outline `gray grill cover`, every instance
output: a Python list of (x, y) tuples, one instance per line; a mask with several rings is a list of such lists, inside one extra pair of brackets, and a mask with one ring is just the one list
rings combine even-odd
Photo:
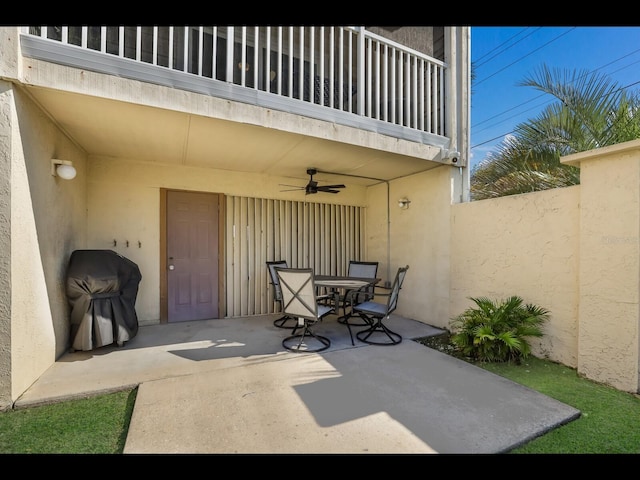
[(71, 349), (84, 351), (115, 343), (121, 346), (136, 335), (138, 330), (138, 322), (135, 306), (139, 283), (142, 277), (139, 268), (135, 263), (111, 250), (76, 250), (71, 255), (67, 272), (66, 287), (67, 296), (71, 307)]

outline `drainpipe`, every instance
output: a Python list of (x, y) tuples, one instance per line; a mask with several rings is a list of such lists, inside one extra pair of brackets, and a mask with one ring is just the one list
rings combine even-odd
[(331, 172), (327, 171), (323, 171), (316, 169), (317, 172), (326, 174), (366, 179), (373, 180), (386, 183), (387, 189), (387, 256), (386, 279), (384, 283), (384, 287), (390, 287), (391, 272), (390, 257), (390, 245), (391, 241), (390, 234), (390, 182), (387, 180), (371, 177), (341, 173)]

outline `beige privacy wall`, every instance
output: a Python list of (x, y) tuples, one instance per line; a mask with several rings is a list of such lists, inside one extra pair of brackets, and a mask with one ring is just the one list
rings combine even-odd
[(640, 264), (639, 260), (640, 248), (640, 139), (613, 146), (569, 156), (563, 162), (581, 167), (580, 210), (580, 247), (579, 281), (580, 295), (578, 341), (579, 346), (578, 372), (590, 378), (613, 386), (619, 389), (636, 392), (638, 388)]
[(576, 368), (580, 375), (625, 391), (638, 392), (640, 288), (640, 139), (613, 146), (573, 155), (562, 159), (563, 163), (580, 167), (581, 184), (577, 186), (454, 205), (451, 210), (451, 269), (450, 312), (453, 317), (474, 304), (466, 297), (486, 296), (498, 300), (513, 295), (521, 296), (526, 303), (533, 303), (548, 309), (551, 315), (541, 339), (531, 339), (534, 354)]
[(467, 297), (488, 297), (494, 300), (500, 300), (515, 295), (519, 296), (527, 303), (532, 303), (550, 310), (550, 319), (544, 327), (544, 337), (530, 340), (534, 355), (548, 358), (575, 368), (577, 364), (578, 350), (577, 328), (578, 321), (579, 209), (579, 186), (570, 187), (453, 205), (452, 209), (451, 260), (451, 317), (458, 315), (473, 304)]

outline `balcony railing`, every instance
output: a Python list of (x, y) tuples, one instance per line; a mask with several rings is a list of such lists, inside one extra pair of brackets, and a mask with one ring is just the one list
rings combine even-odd
[(443, 62), (369, 32), (360, 27), (297, 27), (141, 26), (60, 26), (26, 27), (23, 33), (70, 46), (196, 76), (216, 82), (225, 82), (287, 98), (382, 121), (444, 137), (444, 74), (446, 66)]

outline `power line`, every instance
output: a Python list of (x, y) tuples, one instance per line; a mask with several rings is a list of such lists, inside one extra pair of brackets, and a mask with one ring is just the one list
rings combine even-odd
[[(513, 134), (515, 130), (511, 130), (511, 131), (504, 133), (493, 138), (480, 143), (470, 147), (471, 150), (478, 147), (499, 139), (505, 137), (506, 135)], [(640, 84), (640, 80), (631, 83), (625, 86), (621, 87), (613, 92), (610, 92), (606, 95), (609, 95), (622, 90), (626, 90), (626, 89), (631, 87), (632, 86)], [(638, 62), (633, 62), (636, 63)]]
[(535, 49), (511, 63), (478, 82), (476, 82), (474, 86), (476, 86), (498, 74), (517, 63), (531, 55), (537, 51), (556, 41), (563, 36), (567, 34), (573, 30), (578, 27), (573, 27), (568, 30)]
[[(471, 126), (474, 128), (487, 122), (497, 118), (507, 113), (531, 102), (545, 95), (545, 93), (542, 93), (534, 97), (504, 111), (479, 122)], [(640, 52), (640, 48), (620, 57), (593, 70), (592, 72), (597, 72), (638, 52)], [(612, 74), (627, 68), (637, 63), (640, 63), (640, 59), (611, 72), (608, 75)], [(515, 115), (497, 122), (501, 123), (514, 117)], [(480, 132), (497, 124), (494, 124), (479, 130)]]
[[(547, 94), (543, 93), (539, 95), (484, 120), (471, 127), (474, 128), (485, 123), (504, 115), (542, 97)], [(548, 42), (544, 45), (530, 52), (514, 62), (491, 75), (492, 77), (538, 50), (567, 34), (577, 27), (574, 27)], [(636, 49), (620, 57), (597, 68), (593, 72), (599, 71), (632, 55), (640, 51), (640, 49)], [(479, 143), (471, 147), (471, 149), (481, 146), (494, 141), (514, 132), (513, 130), (497, 137)], [(522, 39), (508, 47), (496, 53), (488, 60), (481, 64), (484, 64), (520, 41), (530, 36), (533, 32)], [(488, 126), (479, 131), (483, 131), (490, 127), (506, 121), (519, 115), (515, 114), (496, 123)], [(640, 60), (631, 63), (611, 72), (609, 75), (629, 67), (640, 62)], [(504, 45), (516, 37), (524, 32), (524, 29), (513, 36), (501, 45)], [(520, 113), (537, 108), (553, 100), (541, 103), (526, 110)], [(501, 47), (499, 47), (479, 58), (484, 59), (489, 53), (494, 52)], [(628, 88), (640, 82), (635, 82), (621, 88)], [(491, 77), (486, 77), (483, 81)]]
[[(474, 63), (474, 67), (478, 68), (482, 66), (507, 50), (511, 48), (524, 40), (535, 33), (535, 32), (541, 28), (541, 27), (536, 28), (535, 30), (519, 40), (501, 50), (497, 51), (501, 46), (506, 44), (514, 38), (520, 35), (530, 27), (527, 27), (519, 32), (508, 39), (495, 49), (487, 53), (478, 59)], [(493, 56), (483, 62), (479, 63), (478, 62), (488, 55), (495, 52)]]

